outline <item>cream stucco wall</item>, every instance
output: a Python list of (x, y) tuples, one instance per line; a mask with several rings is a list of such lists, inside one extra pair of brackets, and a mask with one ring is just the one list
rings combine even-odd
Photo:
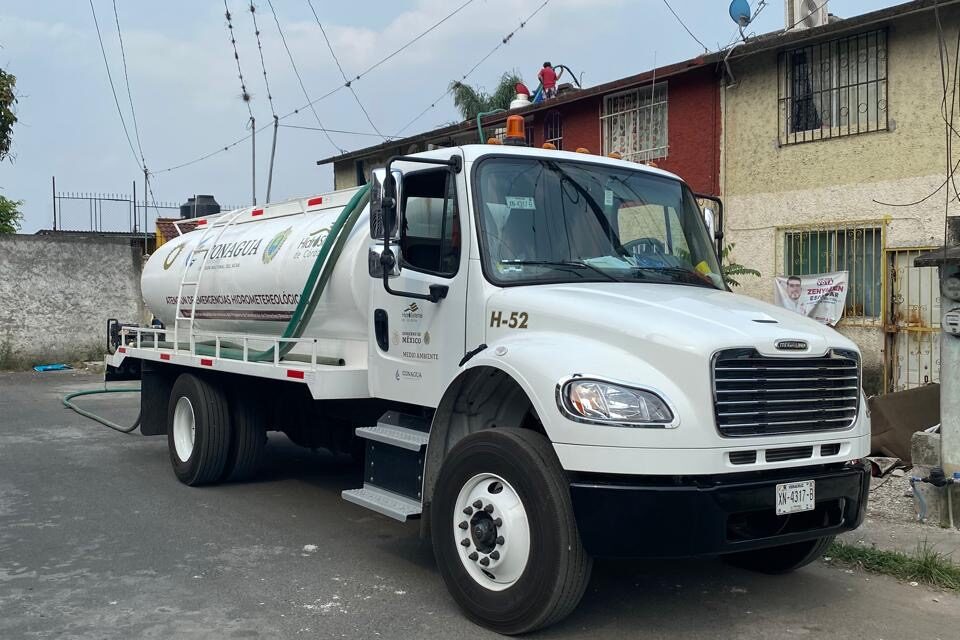
[[(941, 245), (943, 241), (945, 189), (916, 207), (895, 207), (878, 203), (908, 203), (928, 195), (944, 182), (946, 171), (944, 123), (939, 113), (942, 91), (935, 25), (931, 12), (897, 20), (888, 26), (888, 101), (890, 130), (785, 146), (778, 143), (778, 72), (776, 51), (761, 53), (734, 62), (732, 69), (738, 84), (724, 91), (723, 185), (726, 204), (726, 240), (737, 244), (732, 259), (762, 271), (763, 278), (744, 278), (743, 292), (769, 301), (773, 300), (773, 276), (783, 273), (783, 227), (821, 223), (886, 221), (885, 248)], [(864, 353), (864, 363), (871, 376), (879, 375), (884, 341), (881, 322), (843, 321), (838, 328), (859, 343)], [(942, 20), (955, 41), (960, 10), (941, 11)], [(960, 206), (954, 201), (950, 214), (960, 214)]]

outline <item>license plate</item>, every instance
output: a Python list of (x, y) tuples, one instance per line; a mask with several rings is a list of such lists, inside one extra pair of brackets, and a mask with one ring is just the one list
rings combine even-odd
[(781, 515), (814, 510), (815, 506), (815, 481), (811, 480), (776, 485), (776, 514)]

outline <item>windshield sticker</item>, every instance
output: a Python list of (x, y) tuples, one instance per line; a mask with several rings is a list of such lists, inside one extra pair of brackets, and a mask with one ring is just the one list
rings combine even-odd
[(614, 202), (614, 192), (608, 189), (604, 189), (604, 206), (612, 206)]
[(505, 196), (506, 204), (508, 208), (513, 209), (532, 210), (536, 209), (535, 200), (531, 197), (525, 197)]

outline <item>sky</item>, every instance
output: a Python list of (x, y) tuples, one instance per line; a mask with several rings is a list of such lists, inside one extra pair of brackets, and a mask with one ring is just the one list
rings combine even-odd
[[(166, 170), (222, 148), (247, 134), (249, 117), (240, 86), (223, 3), (217, 0), (116, 1), (129, 84), (125, 80), (113, 0), (92, 0), (119, 104), (132, 143), (125, 136), (98, 40), (90, 0), (48, 0), (28, 2), (5, 1), (0, 9), (0, 67), (17, 76), (18, 122), (14, 129), (13, 160), (0, 163), (0, 195), (23, 201), (23, 234), (52, 227), (52, 175), (59, 191), (131, 194), (135, 179), (138, 199), (142, 199), (143, 177), (139, 147), (149, 169), (154, 200), (179, 204), (195, 193), (213, 194), (222, 205), (249, 205), (252, 200), (251, 171), (255, 163), (257, 202), (264, 202), (272, 127), (256, 135), (256, 163), (249, 140), (184, 168)], [(516, 71), (532, 86), (544, 60), (569, 66), (588, 87), (696, 56), (704, 49), (684, 30), (662, 0), (551, 0), (520, 29), (520, 25), (544, 0), (365, 0), (310, 0), (347, 77), (354, 77), (465, 3), (463, 8), (430, 33), (351, 85), (379, 132), (392, 137), (443, 94), (451, 80), (459, 79), (511, 32), (515, 34), (465, 80), (474, 86), (492, 89), (503, 72)], [(271, 201), (332, 190), (332, 167), (315, 165), (318, 159), (382, 142), (347, 88), (328, 97), (284, 119), (281, 124), (356, 132), (330, 133), (282, 126), (278, 133)], [(254, 0), (266, 74), (277, 115), (289, 114), (318, 97), (344, 84), (307, 0), (270, 0), (303, 82), (302, 89), (283, 44), (268, 0)], [(248, 0), (228, 0), (240, 64), (258, 128), (272, 119)], [(731, 43), (737, 28), (728, 15), (728, 0), (670, 0), (670, 4), (696, 37), (713, 51)], [(410, 136), (460, 119), (449, 95), (402, 132)], [(828, 0), (829, 12), (847, 17), (898, 4), (900, 0)], [(769, 1), (746, 32), (759, 34), (784, 28), (783, 0)], [(89, 205), (79, 200), (63, 206), (61, 228), (89, 229)], [(104, 229), (128, 230), (128, 210), (107, 205), (102, 215)], [(127, 87), (137, 121), (134, 127)]]

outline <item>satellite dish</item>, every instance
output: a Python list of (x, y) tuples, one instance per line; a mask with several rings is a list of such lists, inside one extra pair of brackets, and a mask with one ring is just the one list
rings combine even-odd
[(751, 22), (751, 10), (748, 0), (732, 0), (729, 7), (729, 14), (732, 20), (738, 24), (742, 30), (744, 28)]

